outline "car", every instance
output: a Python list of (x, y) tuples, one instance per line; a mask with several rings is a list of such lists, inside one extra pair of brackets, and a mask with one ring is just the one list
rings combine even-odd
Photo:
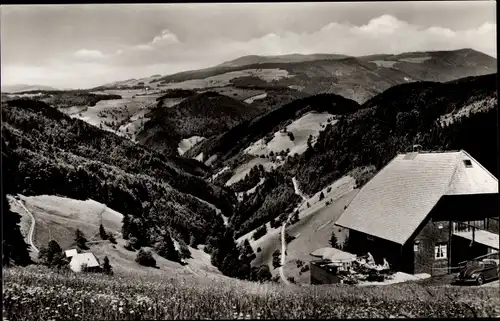
[(467, 262), (466, 266), (456, 275), (455, 282), (458, 283), (474, 283), (478, 285), (482, 285), (485, 282), (493, 280), (499, 278), (500, 274), (499, 264), (499, 260), (485, 259), (481, 261), (471, 261)]

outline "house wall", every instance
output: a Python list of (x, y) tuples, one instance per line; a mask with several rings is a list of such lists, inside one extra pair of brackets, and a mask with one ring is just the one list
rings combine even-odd
[(326, 271), (324, 268), (317, 266), (314, 262), (310, 262), (310, 278), (311, 284), (327, 284), (340, 283), (340, 280), (338, 276), (331, 272)]
[(349, 239), (346, 251), (360, 256), (366, 255), (368, 252), (372, 255), (376, 264), (383, 264), (383, 259), (386, 259), (392, 269), (397, 271), (408, 265), (403, 259), (402, 254), (402, 246), (399, 244), (375, 237), (371, 241), (367, 234), (353, 230), (349, 230)]
[[(406, 253), (413, 252), (414, 273), (427, 273), (431, 275), (439, 275), (446, 274), (449, 264), (450, 250), (449, 227), (449, 222), (438, 221), (438, 222), (429, 219), (425, 222), (423, 227), (413, 239), (409, 241), (405, 247)], [(445, 259), (435, 259), (435, 246), (442, 243), (447, 244), (447, 254)], [(414, 251), (414, 246), (417, 242), (417, 251)]]
[[(450, 227), (450, 220), (460, 222), (477, 221), (484, 220), (484, 229), (494, 232), (497, 227), (493, 224), (488, 224), (488, 218), (498, 216), (498, 194), (480, 194), (478, 195), (463, 195), (445, 196), (440, 200), (429, 214), (428, 218), (411, 238), (407, 243), (406, 252), (408, 252), (411, 244), (412, 252), (415, 241), (419, 241), (418, 251), (414, 253), (414, 273), (428, 273), (432, 275), (440, 275), (449, 273), (447, 267), (455, 267), (456, 263), (485, 254), (486, 249), (477, 243), (473, 248), (469, 247), (470, 242), (462, 242), (456, 237), (451, 237)], [(436, 245), (442, 243), (447, 243), (447, 259), (435, 259), (435, 254), (434, 249)], [(441, 224), (442, 228), (438, 229)]]

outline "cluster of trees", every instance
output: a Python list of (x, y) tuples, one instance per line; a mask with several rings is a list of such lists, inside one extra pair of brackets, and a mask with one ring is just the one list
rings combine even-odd
[(16, 192), (8, 182), (12, 180), (12, 176), (13, 172), (10, 170), (15, 162), (15, 160), (5, 152), (8, 146), (2, 138), (1, 142), (2, 146), (1, 160), (2, 166), (2, 176), (1, 201), (2, 233), (2, 266), (8, 266), (13, 264), (24, 266), (32, 263), (29, 253), (29, 247), (26, 243), (20, 229), (21, 218), (19, 214), (12, 212), (7, 198), (7, 194), (13, 194)]
[(235, 192), (243, 192), (248, 190), (252, 188), (257, 185), (262, 177), (265, 177), (266, 173), (264, 168), (262, 164), (261, 164), (251, 168), (250, 172), (245, 176), (245, 178), (233, 184), (230, 188)]
[[(2, 198), (1, 202), (2, 212), (2, 228), (3, 232), (2, 237), (2, 262), (3, 266), (18, 265), (24, 266), (32, 263), (29, 253), (29, 246), (25, 242), (20, 230), (20, 215), (11, 211), (6, 195), (7, 195), (6, 190), (2, 187)], [(4, 170), (3, 175), (4, 175), (3, 179), (5, 180), (7, 175)], [(4, 158), (2, 152), (2, 165), (4, 165)], [(4, 186), (8, 184), (4, 184)]]
[(291, 177), (285, 174), (274, 171), (265, 173), (265, 181), (254, 193), (244, 196), (242, 201), (238, 203), (236, 210), (229, 221), (230, 226), (236, 231), (236, 237), (243, 235), (267, 222), (281, 214), (290, 213), (300, 201), (300, 197), (295, 194)]
[(119, 99), (123, 98), (119, 95), (111, 94), (95, 94), (85, 91), (61, 91), (59, 92), (48, 92), (51, 96), (47, 98), (43, 99), (43, 101), (49, 104), (59, 108), (66, 108), (74, 106), (95, 106), (98, 101), (105, 100)]
[(116, 240), (113, 234), (109, 232), (107, 232), (102, 224), (100, 224), (99, 229), (99, 234), (102, 240), (109, 240), (111, 243), (116, 244)]

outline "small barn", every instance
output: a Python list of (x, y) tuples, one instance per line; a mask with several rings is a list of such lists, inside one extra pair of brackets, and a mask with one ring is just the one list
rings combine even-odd
[(310, 261), (310, 278), (311, 284), (325, 284), (340, 283), (341, 279), (338, 273), (342, 271), (347, 271), (356, 259), (356, 255), (333, 248), (325, 247), (314, 251), (309, 254), (317, 259)]
[(82, 268), (85, 267), (87, 271), (91, 271), (93, 272), (100, 271), (100, 265), (99, 261), (96, 256), (92, 253), (79, 253), (77, 254), (72, 256), (69, 264), (71, 269), (75, 272), (82, 272)]
[(498, 229), (498, 180), (479, 163), (466, 152), (462, 150), (451, 152), (415, 152), (398, 155), (364, 186), (342, 214), (335, 225), (348, 229), (349, 233), (348, 251), (360, 255), (370, 252), (379, 265), (385, 257), (394, 270), (412, 274), (423, 273), (434, 275), (448, 273), (461, 262), (498, 250), (499, 246)]

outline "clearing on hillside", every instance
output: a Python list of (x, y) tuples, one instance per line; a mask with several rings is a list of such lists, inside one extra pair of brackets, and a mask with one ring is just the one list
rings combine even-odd
[[(99, 227), (101, 220), (104, 227), (107, 231), (116, 235), (121, 232), (121, 228), (123, 215), (98, 202), (91, 200), (84, 201), (50, 195), (43, 195), (27, 197), (19, 194), (19, 199), (34, 216), (36, 220), (33, 243), (39, 248), (46, 246), (51, 239), (56, 240), (64, 250), (74, 246), (74, 241), (76, 229), (80, 229), (89, 241), (100, 240), (99, 233)], [(23, 221), (31, 221), (30, 217), (22, 207), (13, 205), (12, 210), (21, 215)]]
[(246, 148), (244, 152), (248, 154), (258, 156), (267, 155), (272, 152), (275, 154), (289, 149), (287, 156), (304, 153), (307, 149), (307, 142), (310, 136), (312, 136), (312, 140), (311, 144), (314, 145), (319, 134), (323, 127), (329, 123), (334, 124), (338, 121), (332, 118), (336, 117), (328, 113), (309, 112), (286, 127), (286, 131), (280, 131), (276, 132), (271, 140), (267, 142), (263, 139), (261, 139)]

